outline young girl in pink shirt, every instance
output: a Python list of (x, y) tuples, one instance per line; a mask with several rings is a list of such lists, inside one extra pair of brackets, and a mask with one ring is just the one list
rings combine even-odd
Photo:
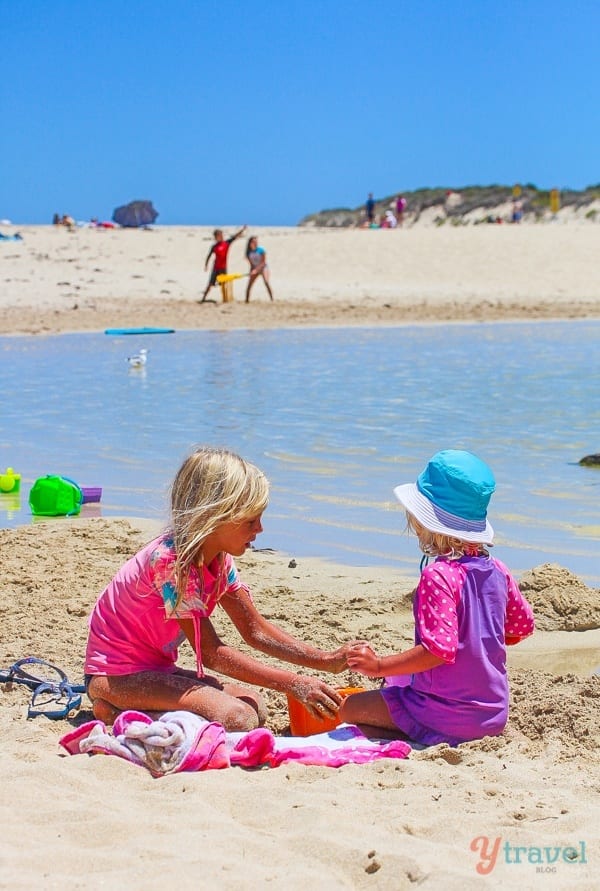
[[(250, 592), (240, 579), (233, 557), (242, 555), (262, 530), (261, 519), (268, 502), (269, 483), (261, 471), (235, 454), (222, 449), (200, 448), (185, 461), (176, 475), (171, 492), (171, 525), (169, 530), (144, 547), (121, 568), (98, 600), (91, 614), (85, 666), (87, 686), (95, 717), (110, 724), (119, 712), (128, 709), (159, 711), (187, 710), (222, 724), (229, 731), (249, 731), (266, 722), (266, 708), (258, 692), (241, 684), (254, 684), (291, 694), (317, 715), (334, 715), (342, 699), (336, 690), (317, 677), (304, 675), (264, 663), (221, 640), (209, 618), (218, 605), (223, 608), (248, 646), (297, 666), (337, 673), (347, 667), (346, 654), (350, 644), (326, 653), (298, 639), (269, 622), (254, 606)], [(176, 666), (179, 645), (187, 639), (196, 655), (196, 672)], [(230, 682), (205, 673), (205, 668), (234, 680)]]

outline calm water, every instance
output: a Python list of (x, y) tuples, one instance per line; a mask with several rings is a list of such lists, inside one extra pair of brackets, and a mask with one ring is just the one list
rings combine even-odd
[[(224, 444), (259, 464), (272, 480), (272, 498), (257, 546), (279, 549), (295, 556), (318, 556), (353, 565), (389, 564), (416, 575), (419, 559), (414, 539), (405, 536), (403, 512), (392, 502), (394, 485), (414, 480), (428, 457), (442, 447), (470, 448), (490, 463), (499, 482), (490, 513), (498, 537), (495, 553), (518, 573), (542, 562), (559, 562), (595, 586), (600, 585), (600, 471), (576, 465), (581, 456), (600, 451), (599, 353), (600, 322), (424, 326), (381, 329), (179, 332), (174, 335), (111, 337), (101, 334), (0, 338), (2, 408), (0, 426), (0, 469), (12, 465), (23, 477), (20, 495), (0, 495), (0, 525), (9, 526), (33, 522), (26, 499), (33, 480), (47, 473), (61, 473), (86, 486), (103, 486), (102, 503), (84, 508), (84, 513), (164, 518), (168, 484), (181, 461), (196, 443)], [(146, 369), (131, 370), (125, 358), (144, 346), (149, 350)]]

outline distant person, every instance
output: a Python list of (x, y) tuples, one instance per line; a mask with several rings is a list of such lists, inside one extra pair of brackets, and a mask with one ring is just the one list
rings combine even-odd
[(215, 240), (209, 251), (205, 261), (204, 267), (205, 271), (208, 267), (211, 256), (214, 256), (214, 263), (208, 283), (201, 299), (197, 302), (202, 303), (206, 301), (207, 294), (211, 288), (217, 284), (217, 276), (227, 273), (227, 258), (230, 245), (245, 232), (247, 226), (243, 226), (241, 229), (228, 239), (225, 239), (222, 229), (215, 229), (213, 235)]
[(373, 224), (375, 221), (375, 201), (373, 197), (373, 193), (369, 193), (365, 206), (367, 220), (369, 225)]
[(266, 252), (258, 243), (258, 239), (255, 235), (248, 239), (246, 250), (246, 257), (250, 265), (250, 273), (246, 293), (245, 302), (249, 302), (251, 290), (258, 277), (262, 277), (271, 300), (272, 302), (274, 298), (270, 285), (270, 272), (266, 260)]
[(413, 648), (381, 657), (366, 643), (352, 645), (348, 657), (348, 667), (369, 677), (385, 677), (385, 684), (379, 689), (351, 695), (341, 704), (340, 720), (406, 737), (428, 746), (445, 742), (451, 745), (502, 733), (508, 720), (509, 692), (506, 664), (506, 645), (516, 643), (534, 633), (533, 612), (507, 567), (488, 553), (495, 533), (487, 519), (487, 506), (496, 485), (491, 469), (475, 455), (461, 450), (443, 450), (432, 457), (416, 482), (395, 487), (394, 494), (405, 510), (409, 527), (416, 535), (424, 557), (419, 583), (414, 596), (415, 642)]
[(395, 206), (396, 216), (398, 225), (402, 227), (404, 219), (404, 215), (407, 204), (406, 199), (402, 195), (398, 195)]
[(397, 227), (398, 222), (396, 217), (394, 213), (391, 209), (388, 209), (385, 214), (385, 218), (386, 228), (390, 228), (393, 229)]
[(52, 221), (53, 225), (58, 226), (63, 226), (67, 228), (71, 229), (75, 227), (75, 221), (70, 215), (66, 214), (60, 215), (58, 213), (54, 213)]
[(512, 222), (517, 224), (521, 222), (522, 218), (522, 203), (518, 200), (513, 201), (512, 216)]

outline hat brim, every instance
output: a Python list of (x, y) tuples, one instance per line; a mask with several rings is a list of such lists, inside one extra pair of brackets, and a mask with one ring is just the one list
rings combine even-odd
[(417, 519), (419, 523), (431, 532), (451, 536), (468, 542), (492, 544), (494, 536), (493, 528), (487, 519), (480, 521), (471, 521), (458, 517), (443, 510), (438, 507), (422, 494), (413, 482), (395, 487), (393, 491), (395, 496), (405, 509)]

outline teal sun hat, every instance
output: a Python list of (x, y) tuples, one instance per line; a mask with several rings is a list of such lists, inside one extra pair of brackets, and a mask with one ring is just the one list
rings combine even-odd
[(493, 529), (487, 518), (487, 510), (490, 499), (496, 487), (495, 479), (491, 470), (482, 460), (467, 451), (457, 450), (443, 450), (434, 455), (418, 478), (416, 483), (404, 484), (394, 488), (394, 494), (403, 507), (431, 532), (452, 536), (468, 542), (492, 544), (494, 535)]

